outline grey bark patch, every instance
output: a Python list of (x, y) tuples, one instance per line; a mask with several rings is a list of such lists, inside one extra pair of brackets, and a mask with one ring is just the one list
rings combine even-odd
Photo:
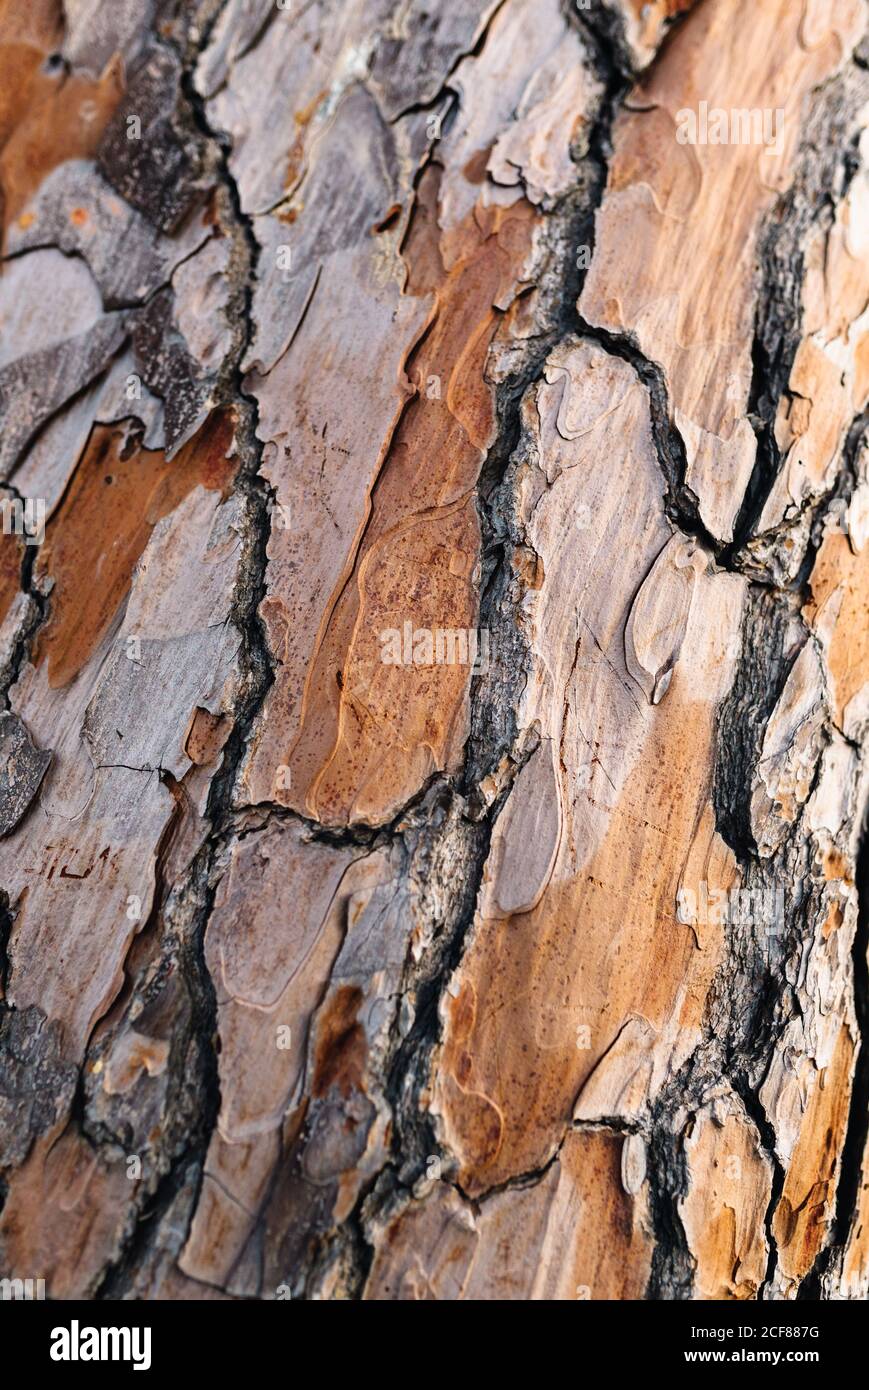
[(203, 194), (204, 148), (202, 139), (185, 118), (180, 94), (182, 71), (180, 60), (168, 51), (156, 49), (136, 72), (127, 94), (109, 126), (100, 149), (98, 161), (100, 172), (122, 197), (162, 232), (173, 233)]
[(68, 160), (48, 174), (26, 209), (27, 216), (14, 222), (7, 235), (7, 250), (13, 254), (45, 247), (55, 247), (68, 256), (79, 256), (85, 261), (101, 293), (106, 310), (137, 304), (158, 291), (169, 279), (176, 266), (206, 241), (211, 234), (201, 217), (191, 219), (177, 238), (171, 239), (157, 234), (146, 216), (120, 199), (89, 159)]
[(64, 56), (74, 68), (82, 68), (98, 76), (116, 52), (122, 53), (125, 63), (129, 65), (137, 58), (154, 19), (154, 0), (116, 0), (108, 7), (99, 0), (65, 0), (66, 33), (63, 51)]
[(0, 835), (5, 836), (22, 820), (38, 790), (52, 757), (51, 751), (36, 749), (22, 721), (14, 713), (6, 712), (0, 715)]
[(105, 316), (83, 333), (62, 343), (22, 357), (0, 370), (0, 468), (6, 477), (14, 469), (25, 447), (49, 418), (102, 372), (123, 342), (126, 320), (124, 315), (112, 313)]
[(490, 3), (474, 3), (441, 7), (431, 6), (423, 0), (411, 0), (403, 18), (403, 32), (399, 35), (385, 34), (380, 40), (374, 60), (372, 78), (382, 95), (382, 106), (391, 121), (414, 103), (425, 105), (435, 99), (459, 58), (474, 48), (496, 7)]
[(166, 290), (155, 296), (137, 318), (131, 335), (136, 365), (149, 389), (163, 399), (166, 445), (169, 458), (195, 433), (208, 414), (210, 397), (217, 377), (203, 372), (188, 350), (185, 340), (172, 321), (172, 291)]
[(48, 1023), (44, 1014), (37, 1006), (19, 1010), (9, 1010), (0, 1031), (0, 1169), (20, 1165), (25, 1159), (34, 1140), (52, 1126), (59, 1115), (68, 1109), (76, 1087), (77, 1071), (75, 1065), (63, 1061), (61, 1052), (60, 1025)]

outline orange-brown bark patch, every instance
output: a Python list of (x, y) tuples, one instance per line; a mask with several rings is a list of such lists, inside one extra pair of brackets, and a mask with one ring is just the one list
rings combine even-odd
[(238, 463), (226, 457), (235, 431), (230, 414), (215, 412), (171, 462), (162, 451), (139, 448), (126, 455), (122, 429), (98, 426), (94, 429), (63, 500), (49, 522), (37, 569), (39, 577), (53, 579), (50, 616), (37, 641), (35, 661), (48, 660), (49, 684), (56, 689), (74, 678), (103, 638), (128, 591), (134, 569), (158, 520), (172, 512), (197, 485), (226, 495)]
[(312, 1094), (317, 1097), (324, 1096), (334, 1085), (346, 1096), (355, 1090), (361, 1090), (367, 1054), (367, 1046), (364, 1029), (357, 1018), (363, 1000), (362, 991), (356, 986), (341, 986), (330, 998), (318, 1022)]
[(460, 1181), (471, 1196), (543, 1164), (558, 1142), (582, 1088), (630, 1018), (644, 1020), (660, 1033), (677, 1014), (682, 1028), (697, 1027), (721, 940), (721, 927), (705, 926), (702, 951), (697, 949), (695, 929), (677, 920), (677, 890), (694, 833), (695, 800), (686, 794), (698, 767), (708, 766), (712, 729), (709, 711), (672, 691), (656, 713), (656, 724), (629, 786), (610, 810), (611, 826), (598, 851), (576, 878), (550, 884), (536, 908), (501, 921), (480, 921), (459, 977), (463, 988), (450, 1007), (438, 1080), (438, 1108), (445, 1117), (450, 1145), (462, 1158)]
[(418, 390), (399, 422), (372, 495), (369, 519), (351, 577), (337, 601), (308, 674), (300, 736), (285, 760), (291, 771), (291, 790), (276, 789), (276, 798), (332, 824), (356, 817), (378, 823), (387, 817), (434, 772), (455, 762), (462, 744), (471, 671), (469, 665), (386, 666), (381, 662), (380, 633), (410, 620), (414, 628), (471, 630), (477, 621), (477, 596), (472, 577), (479, 553), (479, 533), (473, 491), (494, 427), (493, 392), (483, 376), (486, 358), (500, 318), (496, 303), (512, 290), (529, 249), (536, 215), (524, 202), (478, 214), (465, 229), (465, 252), (445, 273), (438, 248), (434, 205), (436, 178), (422, 180), (418, 227), (412, 224), (405, 243), (410, 293), (437, 293), (433, 320), (409, 359), (407, 374)]
[(23, 539), (15, 535), (0, 534), (0, 624), (4, 620), (20, 588), (20, 576), (25, 547)]
[(826, 627), (824, 610), (826, 604), (834, 602), (837, 606), (827, 648), (827, 666), (835, 701), (837, 723), (841, 726), (847, 705), (869, 680), (869, 547), (854, 555), (847, 539), (840, 531), (829, 531), (825, 537), (816, 558), (810, 581), (812, 601), (805, 609), (809, 624)]
[(796, 1281), (803, 1279), (812, 1267), (823, 1243), (826, 1228), (834, 1210), (836, 1170), (846, 1130), (851, 1090), (850, 1080), (854, 1047), (848, 1027), (842, 1026), (830, 1065), (820, 1071), (806, 1107), (798, 1139), (789, 1163), (782, 1193), (773, 1218), (773, 1232), (779, 1248), (780, 1263), (786, 1275)]
[(185, 753), (195, 765), (206, 765), (214, 761), (223, 748), (231, 728), (231, 721), (226, 714), (215, 714), (204, 708), (197, 706), (185, 742)]
[(69, 159), (93, 158), (123, 93), (123, 77), (121, 61), (112, 60), (99, 78), (52, 73), (44, 67), (45, 52), (26, 43), (0, 44), (0, 195), (4, 230), (23, 209), (49, 172)]

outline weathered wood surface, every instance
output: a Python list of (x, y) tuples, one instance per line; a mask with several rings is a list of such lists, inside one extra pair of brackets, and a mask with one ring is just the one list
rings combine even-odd
[[(2, 466), (0, 875), (0, 1274), (45, 1279), (50, 1296), (175, 1298), (712, 1299), (869, 1297), (869, 1068), (865, 816), (869, 783), (869, 51), (864, 0), (353, 0), (64, 0), (0, 3), (0, 462)], [(782, 113), (776, 139), (683, 140), (685, 111)]]

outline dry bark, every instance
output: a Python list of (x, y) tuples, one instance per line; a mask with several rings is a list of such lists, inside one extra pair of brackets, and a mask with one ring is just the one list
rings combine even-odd
[[(869, 1297), (869, 1082), (865, 814), (869, 768), (869, 55), (864, 0), (289, 0), (4, 0), (0, 5), (0, 399), (4, 518), (0, 572), (0, 748), (0, 1276), (44, 1278), (53, 1298), (817, 1299)], [(702, 102), (724, 110), (782, 111), (779, 142), (682, 143), (679, 121)], [(44, 538), (18, 524), (44, 506)], [(437, 631), (461, 658), (437, 660)]]

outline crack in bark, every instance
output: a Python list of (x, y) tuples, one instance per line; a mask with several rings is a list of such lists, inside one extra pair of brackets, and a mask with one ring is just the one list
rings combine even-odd
[[(253, 337), (252, 298), (259, 249), (250, 220), (243, 212), (228, 160), (229, 146), (209, 125), (204, 102), (192, 84), (196, 58), (204, 50), (221, 7), (202, 25), (184, 58), (182, 87), (190, 112), (212, 155), (220, 182), (219, 195), (222, 224), (233, 239), (241, 269), (236, 271), (235, 309), (241, 326), (222, 374), (224, 399), (237, 405), (236, 445), (242, 462), (233, 489), (245, 499), (246, 532), (230, 616), (239, 633), (242, 676), (230, 734), (209, 790), (205, 816), (211, 827), (186, 876), (162, 904), (155, 893), (156, 921), (163, 923), (166, 956), (176, 949), (193, 1008), (191, 1031), (202, 1050), (200, 1085), (192, 1088), (199, 1119), (187, 1144), (173, 1157), (152, 1198), (153, 1212), (162, 1215), (191, 1183), (193, 1191), (187, 1216), (190, 1221), (201, 1191), (205, 1157), (219, 1109), (220, 1095), (217, 1065), (217, 1005), (214, 987), (204, 959), (204, 942), (220, 875), (217, 856), (232, 834), (233, 796), (250, 729), (274, 677), (258, 607), (265, 592), (266, 548), (270, 531), (269, 490), (258, 473), (263, 449), (256, 435), (258, 408), (256, 400), (244, 391), (241, 363)], [(96, 1297), (117, 1298), (127, 1293), (159, 1220), (149, 1227), (140, 1211), (137, 1225), (130, 1229), (116, 1261), (104, 1273)], [(159, 877), (162, 856), (158, 854), (156, 868)]]

